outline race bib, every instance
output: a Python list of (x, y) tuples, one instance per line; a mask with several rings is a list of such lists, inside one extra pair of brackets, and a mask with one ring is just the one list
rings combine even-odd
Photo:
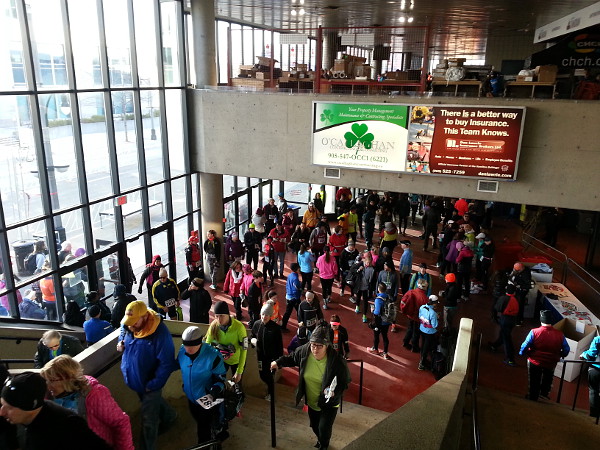
[(223, 402), (225, 398), (213, 399), (211, 395), (206, 395), (196, 400), (197, 403), (205, 409), (209, 409)]
[(311, 327), (315, 325), (316, 323), (316, 318), (312, 318), (314, 319), (310, 319), (306, 321), (306, 325), (307, 327)]
[(273, 220), (277, 217), (275, 215), (269, 215), (269, 220)]
[(258, 366), (259, 372), (262, 371), (263, 366), (263, 362), (262, 361), (258, 361)]
[(170, 307), (175, 306), (176, 302), (176, 300), (172, 298), (165, 301), (165, 307), (169, 308)]

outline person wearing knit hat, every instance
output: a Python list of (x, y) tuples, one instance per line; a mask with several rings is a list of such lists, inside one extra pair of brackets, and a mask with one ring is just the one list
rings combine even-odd
[(192, 230), (187, 245), (184, 250), (189, 283), (195, 278), (204, 278), (204, 271), (202, 265), (202, 257), (199, 244), (199, 234), (197, 230)]
[(152, 291), (152, 295), (157, 308), (155, 310), (164, 317), (168, 316), (170, 320), (177, 320), (177, 309), (180, 303), (180, 293), (179, 288), (175, 280), (169, 277), (166, 269), (161, 267), (159, 274), (159, 279), (153, 284)]
[(224, 357), (226, 370), (231, 370), (233, 375), (232, 380), (236, 383), (242, 382), (241, 381), (245, 366), (247, 356), (248, 342), (247, 332), (245, 326), (234, 317), (230, 315), (228, 304), (224, 301), (217, 301), (213, 307), (213, 311), (215, 318), (211, 323), (205, 336), (204, 341), (220, 349)]
[(520, 350), (519, 354), (527, 356), (528, 380), (528, 392), (526, 398), (533, 401), (537, 401), (539, 397), (549, 400), (555, 368), (561, 357), (565, 357), (569, 354), (570, 348), (563, 332), (553, 327), (554, 321), (552, 310), (542, 310), (540, 314), (541, 326), (531, 330), (522, 344)]
[(260, 319), (255, 322), (252, 327), (252, 345), (256, 347), (259, 373), (261, 379), (267, 386), (266, 400), (270, 400), (270, 395), (274, 382), (270, 367), (270, 363), (283, 355), (283, 344), (281, 327), (276, 322), (272, 320), (275, 312), (273, 300), (267, 300), (262, 306), (260, 314)]
[(158, 313), (147, 308), (144, 301), (136, 300), (127, 305), (122, 323), (125, 332), (121, 334), (122, 338), (117, 345), (117, 351), (122, 352), (121, 369), (126, 385), (131, 389), (136, 392), (140, 400), (141, 432), (141, 441), (147, 449), (156, 448), (156, 441), (158, 434), (158, 423), (165, 430), (175, 423), (177, 412), (162, 398), (162, 390), (170, 375), (176, 367), (174, 357), (175, 351), (172, 337), (169, 330)]
[[(177, 361), (182, 372), (183, 390), (188, 400), (188, 408), (197, 425), (197, 444), (212, 440), (213, 425), (217, 423), (222, 409), (222, 399), (226, 370), (222, 355), (216, 348), (202, 342), (203, 336), (200, 328), (191, 325), (182, 332), (182, 343), (177, 356)], [(215, 403), (216, 399), (220, 403)]]
[(92, 345), (107, 336), (114, 331), (112, 325), (107, 321), (100, 319), (101, 311), (99, 305), (92, 305), (88, 311), (90, 319), (84, 322), (83, 326), (85, 333), (88, 346)]
[(52, 402), (44, 400), (47, 388), (45, 380), (38, 373), (30, 372), (24, 372), (8, 380), (2, 389), (0, 415), (13, 425), (24, 425), (26, 449), (50, 449), (73, 450), (84, 448), (94, 450), (107, 450), (112, 448), (88, 427), (86, 420), (75, 413)]
[(124, 316), (127, 305), (133, 301), (137, 300), (135, 296), (131, 294), (127, 293), (127, 289), (125, 285), (121, 284), (115, 285), (114, 296), (114, 302), (110, 322), (115, 329), (119, 329), (121, 325), (121, 321)]
[(299, 382), (296, 392), (296, 405), (303, 401), (308, 406), (309, 424), (317, 438), (316, 448), (327, 449), (329, 445), (333, 426), (343, 392), (347, 389), (351, 381), (350, 375), (345, 359), (331, 346), (329, 326), (320, 324), (313, 332), (310, 337), (310, 342), (299, 347), (288, 355), (284, 355), (272, 362), (270, 368), (276, 370), (282, 367), (299, 367)]
[(195, 278), (191, 280), (188, 288), (181, 293), (181, 300), (189, 300), (189, 306), (190, 322), (207, 324), (210, 323), (209, 314), (212, 304), (212, 298), (209, 292), (204, 287), (204, 280), (201, 278)]
[(255, 271), (258, 267), (259, 255), (261, 248), (262, 242), (262, 238), (261, 233), (258, 232), (254, 223), (250, 223), (248, 229), (245, 233), (243, 237), (243, 243), (246, 253), (246, 257), (245, 261), (248, 265), (252, 263)]

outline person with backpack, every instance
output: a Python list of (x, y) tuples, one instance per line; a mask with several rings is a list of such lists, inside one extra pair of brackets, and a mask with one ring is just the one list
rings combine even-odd
[(32, 275), (41, 272), (43, 266), (45, 261), (47, 248), (44, 241), (40, 240), (34, 243), (34, 249), (32, 253), (27, 256), (24, 262), (25, 271), (28, 275)]
[(293, 310), (295, 309), (298, 316), (298, 310), (300, 302), (300, 298), (302, 293), (302, 284), (299, 279), (300, 264), (296, 263), (292, 263), (290, 267), (291, 271), (286, 281), (286, 310), (283, 316), (281, 326), (282, 332), (288, 332), (287, 324)]
[[(391, 359), (388, 353), (389, 342), (388, 335), (389, 326), (394, 323), (396, 316), (396, 306), (393, 300), (388, 294), (386, 285), (382, 283), (378, 283), (378, 293), (375, 299), (375, 303), (373, 312), (374, 318), (370, 326), (373, 330), (374, 336), (373, 346), (366, 349), (370, 354), (376, 354), (381, 356), (387, 360)], [(378, 348), (379, 344), (380, 334), (382, 338), (384, 347), (381, 354)]]
[(497, 340), (493, 342), (489, 342), (490, 349), (495, 352), (502, 346), (504, 346), (505, 358), (504, 363), (510, 366), (515, 366), (514, 355), (514, 347), (511, 335), (513, 329), (516, 324), (520, 306), (515, 294), (517, 288), (513, 285), (509, 284), (506, 288), (506, 294), (499, 297), (494, 307), (493, 314), (493, 319), (500, 324), (500, 331)]
[(433, 362), (433, 353), (437, 345), (437, 336), (438, 316), (435, 308), (438, 302), (438, 297), (434, 295), (430, 295), (427, 303), (419, 308), (420, 331), (422, 338), (421, 355), (418, 367), (418, 370), (425, 370), (432, 367), (429, 357)]

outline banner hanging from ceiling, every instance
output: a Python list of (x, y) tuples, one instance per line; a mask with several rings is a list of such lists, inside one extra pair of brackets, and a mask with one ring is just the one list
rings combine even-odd
[(389, 104), (313, 102), (312, 163), (316, 165), (378, 171), (510, 180), (516, 180), (518, 160), (525, 114), (525, 107), (493, 107), (446, 105), (441, 106)]

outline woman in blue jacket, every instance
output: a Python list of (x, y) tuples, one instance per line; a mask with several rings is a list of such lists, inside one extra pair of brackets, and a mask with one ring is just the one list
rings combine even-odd
[(192, 416), (197, 424), (197, 430), (198, 444), (211, 440), (219, 422), (221, 409), (223, 405), (222, 400), (220, 404), (215, 405), (215, 401), (222, 395), (226, 371), (221, 353), (215, 348), (208, 344), (202, 342), (203, 337), (199, 328), (193, 326), (187, 328), (182, 335), (182, 345), (177, 356), (177, 360), (182, 371), (183, 389), (188, 399), (188, 405)]

